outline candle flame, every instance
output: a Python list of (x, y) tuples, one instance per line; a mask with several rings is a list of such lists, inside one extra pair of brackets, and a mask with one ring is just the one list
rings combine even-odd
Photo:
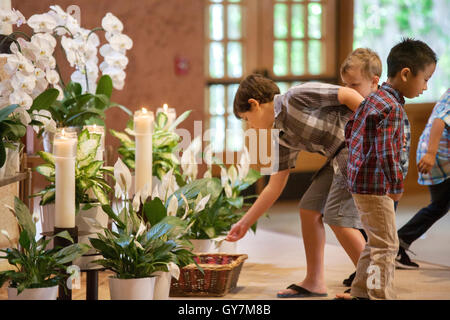
[(164, 104), (163, 107), (164, 112), (167, 112), (168, 108), (168, 105), (166, 104)]
[(64, 136), (65, 135), (65, 131), (63, 127), (62, 132), (62, 136)]
[(147, 113), (147, 109), (144, 107), (141, 109), (142, 113)]
[(94, 124), (93, 127), (94, 131), (96, 128), (96, 124)]

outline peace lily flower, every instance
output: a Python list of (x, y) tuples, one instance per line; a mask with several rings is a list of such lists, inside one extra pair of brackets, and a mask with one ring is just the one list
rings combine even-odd
[(197, 199), (200, 199), (197, 203), (196, 206), (194, 210), (195, 212), (199, 212), (203, 210), (208, 202), (210, 198), (211, 194), (209, 194), (206, 196), (202, 198), (201, 198), (201, 194), (200, 192)]
[(183, 171), (183, 175), (187, 177), (190, 181), (194, 181), (197, 177), (198, 169), (196, 159), (196, 155), (200, 152), (201, 148), (201, 136), (197, 136), (183, 153), (181, 160), (181, 166)]
[(239, 174), (239, 180), (241, 180), (241, 181), (247, 177), (250, 167), (250, 156), (248, 151), (246, 147), (244, 145), (244, 150), (241, 156), (239, 164), (237, 165)]
[(173, 196), (169, 201), (169, 204), (167, 210), (167, 214), (170, 216), (176, 216), (176, 215), (178, 208), (178, 201), (177, 197)]
[(130, 172), (128, 168), (119, 157), (114, 166), (114, 176), (116, 180), (116, 196), (119, 192), (122, 195), (126, 196), (126, 192), (130, 189), (132, 181), (131, 173)]

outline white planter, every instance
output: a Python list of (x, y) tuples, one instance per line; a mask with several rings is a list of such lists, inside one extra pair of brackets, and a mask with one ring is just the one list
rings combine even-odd
[(193, 245), (194, 246), (193, 251), (195, 253), (210, 253), (214, 252), (214, 249), (213, 240), (209, 239), (191, 239), (190, 241)]
[(111, 300), (153, 300), (155, 283), (155, 277), (140, 278), (134, 279), (121, 279), (109, 277), (109, 284)]
[(156, 277), (154, 291), (154, 295), (153, 299), (156, 300), (168, 300), (170, 291), (171, 281), (172, 276), (171, 276), (170, 272), (157, 272), (154, 274)]
[(58, 293), (58, 286), (54, 286), (52, 287), (43, 288), (27, 289), (23, 290), (18, 296), (17, 293), (17, 288), (8, 288), (8, 299), (11, 300), (56, 300)]

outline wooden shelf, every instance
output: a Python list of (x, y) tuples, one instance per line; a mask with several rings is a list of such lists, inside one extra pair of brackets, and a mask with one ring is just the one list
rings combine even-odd
[(2, 187), (8, 185), (12, 183), (19, 182), (25, 180), (29, 177), (29, 172), (20, 172), (22, 173), (17, 173), (17, 174), (13, 176), (0, 179), (0, 187)]

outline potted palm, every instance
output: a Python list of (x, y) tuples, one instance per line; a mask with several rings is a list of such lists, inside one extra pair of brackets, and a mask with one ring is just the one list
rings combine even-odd
[[(14, 248), (14, 244), (11, 241), (11, 248), (0, 250), (4, 255), (0, 255), (0, 259), (7, 259), (9, 264), (15, 267), (15, 270), (11, 270), (0, 272), (0, 287), (9, 280), (8, 297), (11, 300), (55, 300), (58, 292), (58, 285), (65, 285), (64, 281), (67, 277), (67, 264), (87, 252), (89, 246), (85, 244), (76, 243), (64, 248), (60, 248), (46, 249), (49, 243), (53, 237), (61, 237), (73, 242), (68, 232), (64, 231), (49, 238), (42, 237), (36, 242), (36, 230), (35, 221), (26, 206), (16, 197), (14, 209), (10, 208), (17, 218), (20, 230), (20, 234), (19, 241), (20, 249)], [(2, 229), (2, 233), (9, 239), (8, 233)]]
[[(114, 173), (116, 177), (116, 196), (124, 201), (116, 201), (115, 213), (110, 205), (104, 205), (103, 209), (113, 221), (113, 230), (104, 229), (104, 234), (99, 233), (97, 238), (90, 238), (91, 244), (104, 258), (94, 262), (114, 272), (116, 276), (109, 278), (111, 299), (138, 300), (150, 300), (154, 298), (155, 284), (157, 280), (158, 272), (168, 272), (176, 276), (179, 264), (183, 266), (193, 262), (193, 254), (185, 247), (190, 244), (181, 238), (188, 226), (185, 221), (170, 215), (159, 198), (154, 198), (150, 201), (146, 201), (149, 195), (137, 194), (131, 202), (127, 195), (127, 189), (131, 184), (131, 175), (127, 167), (118, 158)], [(146, 220), (136, 212), (143, 202)], [(157, 299), (163, 296), (158, 288)]]
[[(75, 178), (76, 223), (79, 231), (83, 231), (89, 233), (93, 236), (100, 230), (108, 225), (108, 216), (103, 211), (101, 205), (109, 204), (108, 194), (112, 189), (105, 179), (105, 175), (113, 176), (112, 172), (112, 168), (104, 167), (102, 160), (95, 160), (100, 143), (101, 135), (95, 133), (91, 133), (85, 128), (78, 137)], [(46, 178), (49, 183), (45, 188), (32, 196), (41, 196), (40, 204), (43, 209), (44, 220), (43, 227), (44, 232), (53, 230), (54, 224), (55, 176), (55, 166), (53, 154), (41, 151), (37, 154), (43, 159), (44, 164), (37, 166), (35, 170)], [(83, 268), (90, 266), (89, 260), (94, 258), (83, 257), (76, 262)], [(88, 244), (89, 242), (87, 234), (79, 237), (79, 242)]]

